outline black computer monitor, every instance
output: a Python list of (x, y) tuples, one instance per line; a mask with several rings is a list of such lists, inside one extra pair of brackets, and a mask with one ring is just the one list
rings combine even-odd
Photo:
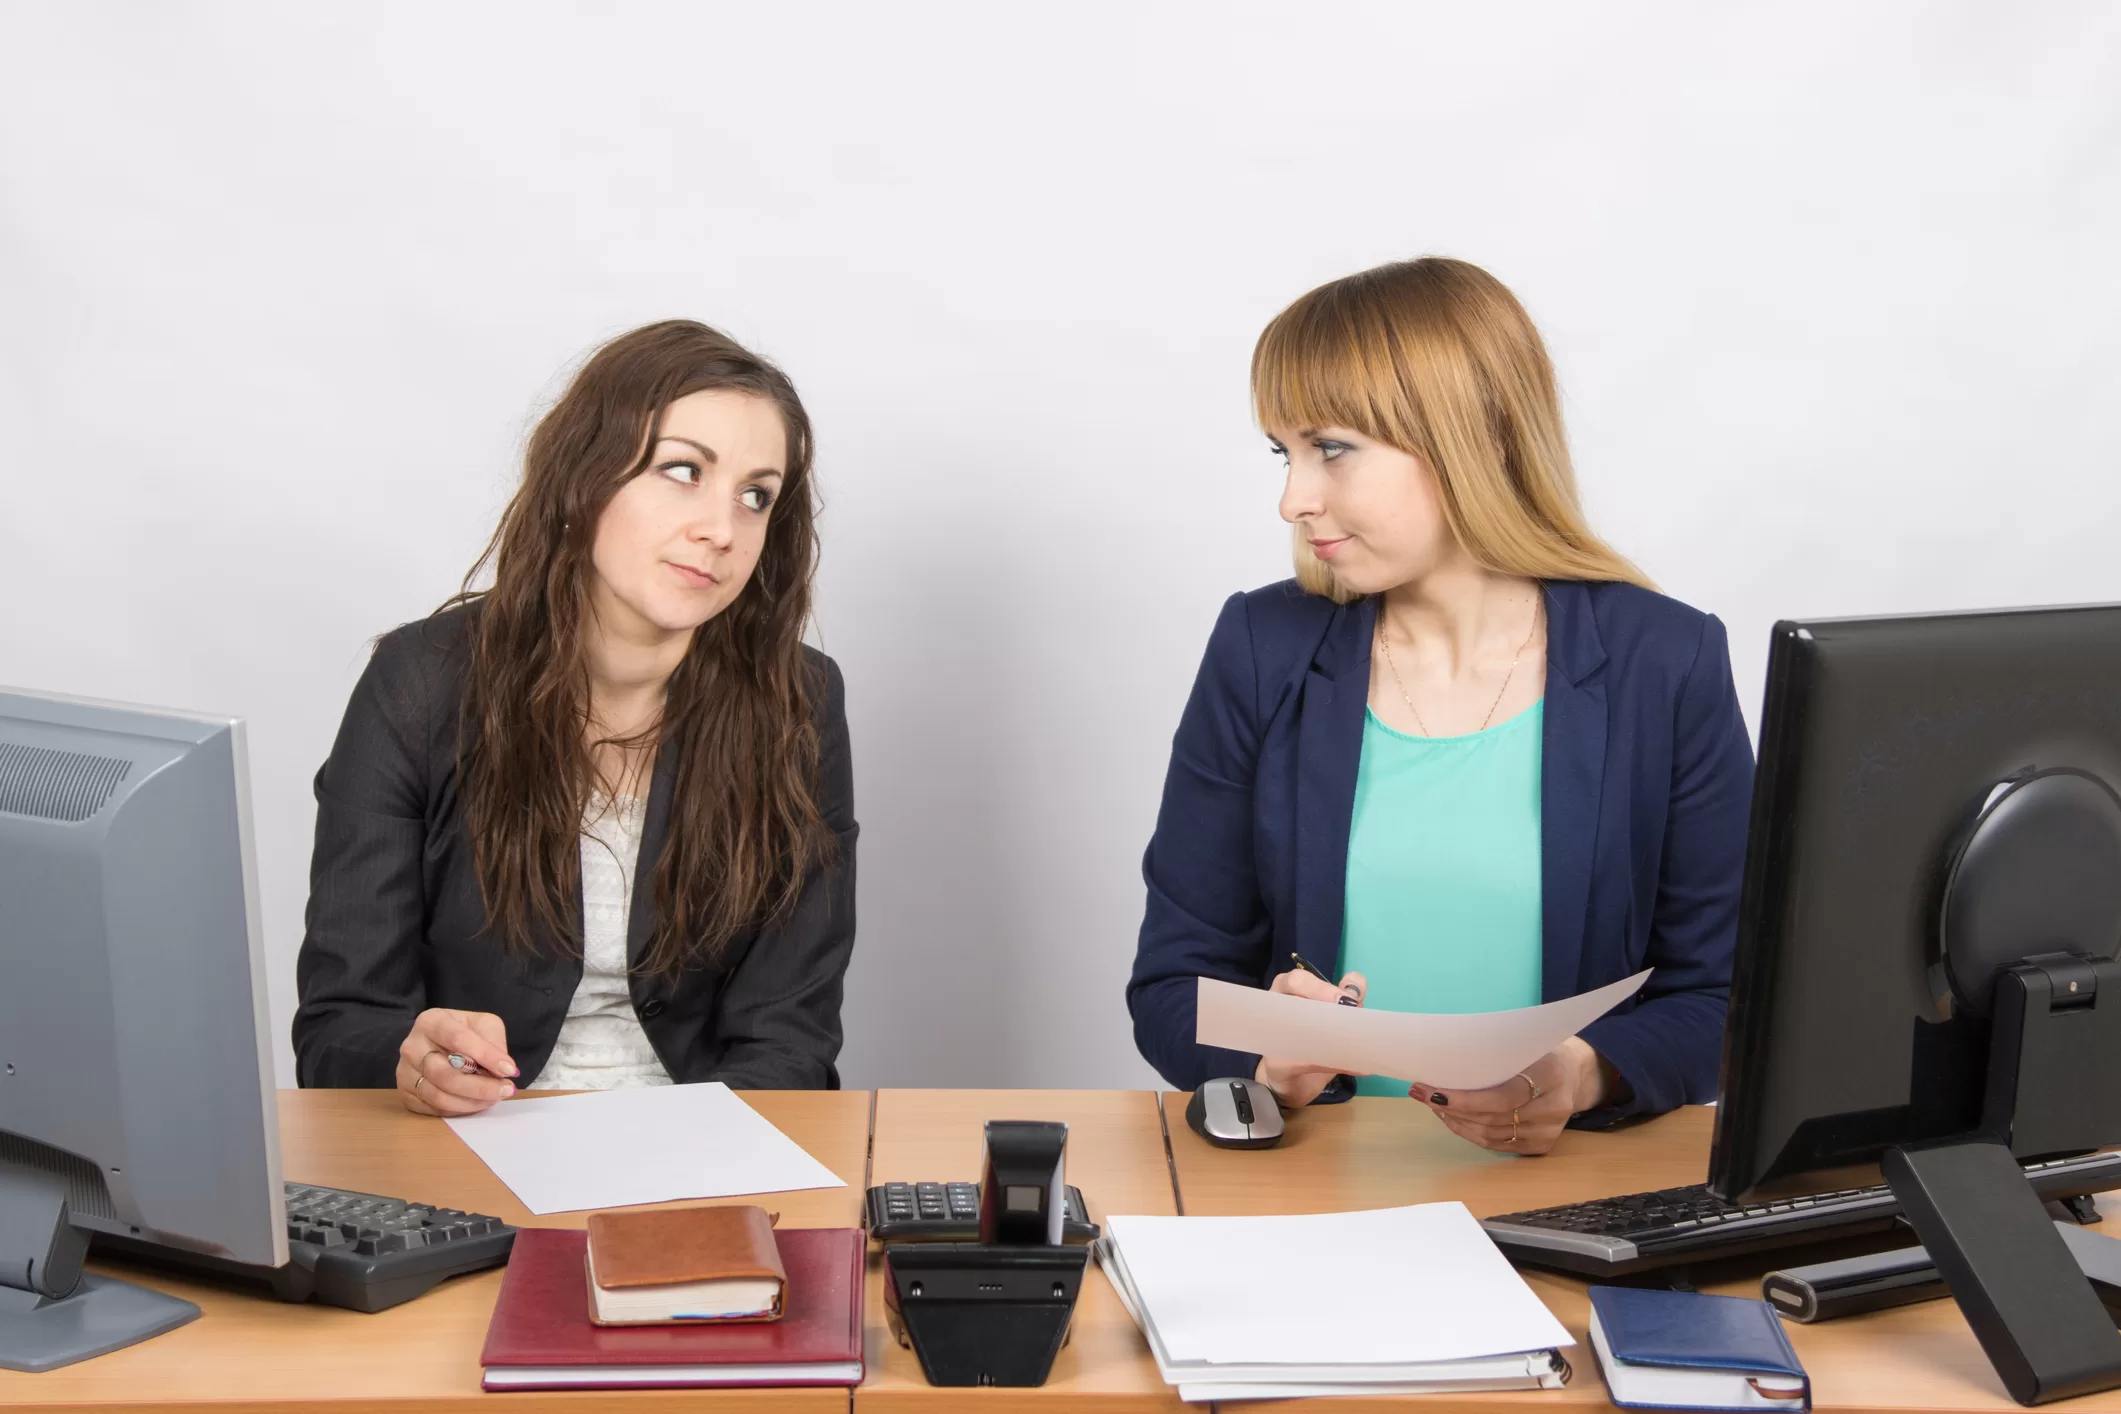
[(2074, 1270), (2016, 1161), (2121, 1143), (2121, 780), (2121, 605), (1777, 624), (1773, 635), (1709, 1186), (1724, 1199), (1839, 1167), (1877, 1161), (2014, 1395), (2038, 1400), (2121, 1384), (2121, 1338)]

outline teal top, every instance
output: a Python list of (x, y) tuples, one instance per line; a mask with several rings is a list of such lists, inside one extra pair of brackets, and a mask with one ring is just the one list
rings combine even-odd
[[(1498, 725), (1469, 735), (1433, 738), (1402, 734), (1366, 712), (1347, 861), (1341, 971), (1361, 971), (1369, 982), (1365, 1004), (1397, 1011), (1468, 1013), (1533, 1006), (1541, 1002), (1543, 966), (1541, 810), (1543, 701)], [(1358, 1094), (1404, 1095), (1413, 1079), (1370, 1076), (1358, 1078)]]

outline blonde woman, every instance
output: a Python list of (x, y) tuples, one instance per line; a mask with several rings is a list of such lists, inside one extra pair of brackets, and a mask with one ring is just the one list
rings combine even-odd
[[(1296, 580), (1233, 596), (1223, 608), (1176, 736), (1158, 823), (1144, 862), (1149, 901), (1127, 996), (1141, 1053), (1180, 1089), (1219, 1075), (1254, 1075), (1291, 1106), (1363, 1093), (1410, 1094), (1466, 1140), (1510, 1153), (1545, 1153), (1569, 1124), (1591, 1127), (1714, 1097), (1728, 989), (1753, 765), (1717, 619), (1662, 595), (1587, 527), (1574, 486), (1550, 360), (1523, 307), (1492, 275), (1461, 261), (1432, 258), (1383, 266), (1321, 286), (1287, 308), (1261, 334), (1252, 365), (1255, 414), (1288, 471), (1279, 513), (1295, 527)], [(1345, 1078), (1290, 1057), (1246, 1055), (1194, 1043), (1195, 977), (1208, 976), (1319, 999), (1408, 1010), (1470, 1012), (1534, 1005), (1615, 981), (1654, 968), (1640, 995), (1499, 1087), (1444, 1093), (1416, 1076)]]

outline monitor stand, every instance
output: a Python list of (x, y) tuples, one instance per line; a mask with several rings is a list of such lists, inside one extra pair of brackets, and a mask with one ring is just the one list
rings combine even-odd
[(1882, 1158), (1883, 1175), (2011, 1397), (2028, 1406), (2121, 1386), (2121, 1333), (2023, 1174), (2019, 1158), (2086, 1147), (2081, 1135), (2099, 1134), (2108, 1120), (2096, 1112), (2114, 1103), (2110, 1078), (2121, 1071), (2121, 963), (2064, 955), (2029, 958), (1996, 979), (1989, 1083), (1981, 1133), (1964, 1141), (1890, 1149)]
[(87, 1248), (87, 1236), (71, 1224), (65, 1197), (44, 1175), (0, 1161), (0, 1370), (42, 1372), (116, 1350), (183, 1325), (201, 1314), (197, 1305), (130, 1283), (81, 1271)]

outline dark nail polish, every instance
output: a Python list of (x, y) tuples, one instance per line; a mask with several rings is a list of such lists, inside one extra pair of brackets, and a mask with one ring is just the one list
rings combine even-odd
[(1431, 1095), (1430, 1099), (1433, 1104), (1443, 1107), (1448, 1107), (1449, 1102), (1447, 1096), (1439, 1091)]

